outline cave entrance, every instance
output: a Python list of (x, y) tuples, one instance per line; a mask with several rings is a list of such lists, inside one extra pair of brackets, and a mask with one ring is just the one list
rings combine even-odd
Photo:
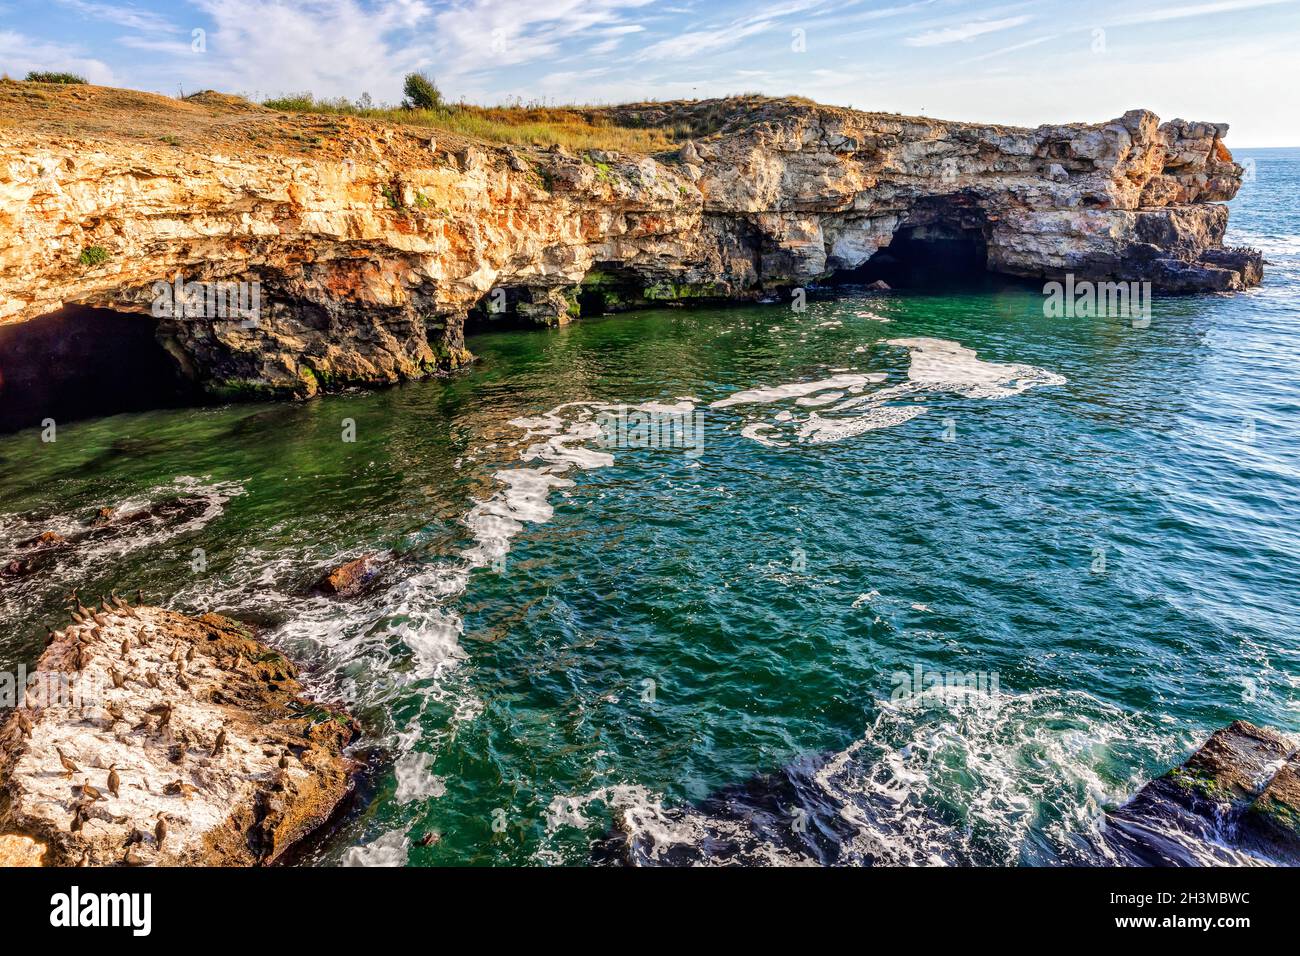
[(47, 418), (59, 423), (126, 412), (193, 404), (200, 399), (196, 388), (156, 336), (157, 322), (149, 316), (81, 306), (68, 306), (58, 311), (24, 322), (0, 326), (0, 433), (39, 425)]
[(577, 296), (580, 316), (596, 316), (643, 307), (646, 303), (646, 282), (636, 273), (614, 262), (598, 261), (591, 268), (580, 284)]
[(989, 222), (982, 210), (972, 197), (959, 194), (951, 196), (929, 197), (917, 201), (899, 224), (890, 242), (859, 267), (836, 272), (832, 279), (833, 284), (867, 284), (881, 279), (893, 288), (920, 289), (938, 286), (950, 287), (981, 282), (987, 275)]

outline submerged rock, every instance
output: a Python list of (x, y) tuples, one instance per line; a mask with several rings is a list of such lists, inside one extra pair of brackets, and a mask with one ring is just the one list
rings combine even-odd
[(1241, 720), (1217, 731), (1185, 763), (1147, 784), (1127, 805), (1109, 814), (1112, 841), (1142, 862), (1154, 865), (1203, 865), (1209, 863), (1281, 862), (1300, 865), (1300, 744), (1285, 735)]
[(123, 537), (142, 536), (160, 528), (173, 527), (198, 518), (211, 503), (201, 495), (179, 495), (161, 499), (141, 508), (126, 513), (110, 507), (101, 507), (83, 522), (83, 527), (63, 534), (47, 530), (18, 542), (16, 546), (23, 553), (0, 564), (0, 578), (23, 578), (53, 570), (63, 558), (75, 555), (85, 546)]
[(130, 607), (117, 603), (53, 637), (25, 691), (25, 699), (0, 729), (0, 783), (3, 787), (0, 851), (37, 856), (24, 839), (42, 848), (46, 865), (249, 865), (267, 863), (325, 822), (349, 790), (355, 766), (343, 751), (357, 729), (348, 715), (304, 699), (290, 662), (254, 639), (249, 628), (216, 614), (193, 618), (152, 607)]

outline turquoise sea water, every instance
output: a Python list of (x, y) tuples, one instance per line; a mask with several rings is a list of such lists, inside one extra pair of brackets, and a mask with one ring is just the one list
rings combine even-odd
[[(365, 804), (301, 863), (514, 864), (718, 859), (1011, 864), (1109, 862), (1102, 812), (1188, 752), (1211, 730), (1237, 717), (1300, 732), (1300, 381), (1300, 150), (1244, 152), (1255, 173), (1233, 205), (1231, 242), (1261, 247), (1269, 260), (1264, 286), (1243, 295), (1155, 298), (1149, 328), (1110, 318), (1045, 319), (1037, 287), (993, 280), (981, 288), (879, 296), (847, 288), (796, 313), (784, 304), (716, 310), (650, 312), (583, 320), (561, 330), (490, 333), (470, 340), (480, 362), (457, 377), (313, 401), (134, 414), (65, 425), (52, 445), (33, 431), (0, 437), (0, 551), (45, 528), (72, 526), (100, 508), (192, 496), (205, 506), (188, 520), (94, 545), (49, 573), (0, 590), (0, 665), (31, 664), (72, 583), (87, 593), (136, 588), (177, 608), (219, 610), (267, 623), (266, 639), (303, 661), (312, 688), (357, 712), (378, 761)], [(699, 413), (701, 449), (602, 447), (589, 433), (598, 408), (570, 403), (659, 403)], [(397, 553), (375, 592), (350, 603), (302, 596), (322, 568), (375, 549)], [(899, 699), (900, 676), (968, 673), (997, 686), (996, 699)], [(741, 391), (835, 379), (834, 386), (725, 401)]]

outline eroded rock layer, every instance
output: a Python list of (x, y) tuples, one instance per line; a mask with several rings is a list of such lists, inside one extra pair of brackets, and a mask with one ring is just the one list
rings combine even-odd
[(24, 699), (0, 728), (0, 857), (44, 865), (249, 865), (273, 862), (283, 851), (326, 821), (350, 788), (354, 765), (342, 752), (355, 730), (347, 715), (304, 700), (291, 663), (255, 640), (244, 626), (215, 614), (194, 618), (150, 607), (115, 606), (111, 602), (52, 638), (24, 692)]
[(67, 89), (0, 83), (0, 171), (0, 323), (22, 322), (71, 303), (158, 313), (159, 282), (257, 282), (259, 317), (161, 315), (158, 336), (187, 372), (215, 393), (274, 392), (309, 394), (337, 384), (390, 382), (467, 362), (463, 333), (468, 313), (556, 325), (581, 312), (687, 300), (743, 300), (778, 294), (862, 265), (897, 238), (972, 242), (992, 271), (1020, 276), (1149, 280), (1158, 291), (1238, 290), (1260, 281), (1259, 254), (1222, 248), (1228, 207), (1243, 174), (1224, 145), (1225, 124), (1160, 122), (1150, 111), (1133, 110), (1113, 122), (1023, 129), (845, 110), (798, 100), (743, 99), (630, 106), (603, 111), (610, 122), (698, 131), (671, 154), (648, 156), (514, 148), (475, 142), (433, 130), (334, 116), (285, 115), (214, 93), (183, 100), (91, 87)]

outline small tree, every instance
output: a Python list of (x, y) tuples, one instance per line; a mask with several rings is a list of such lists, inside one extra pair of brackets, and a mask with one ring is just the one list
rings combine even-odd
[(406, 109), (435, 109), (441, 105), (441, 94), (432, 78), (421, 72), (406, 74), (404, 86), (405, 99), (403, 105)]

